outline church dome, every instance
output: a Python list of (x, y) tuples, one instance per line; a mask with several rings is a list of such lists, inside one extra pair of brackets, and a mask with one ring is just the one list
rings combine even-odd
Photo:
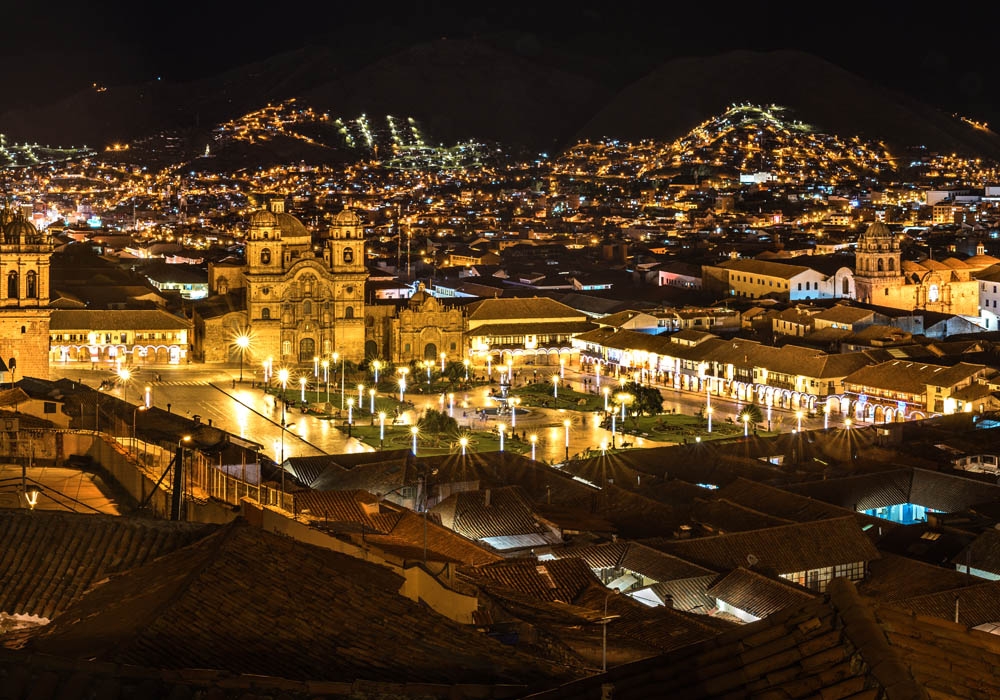
[(357, 214), (353, 211), (345, 207), (343, 210), (334, 216), (334, 224), (340, 226), (356, 226), (360, 225), (361, 221)]
[(37, 242), (40, 237), (36, 228), (28, 221), (20, 216), (16, 216), (3, 227), (3, 242), (6, 244), (20, 244)]
[(275, 215), (277, 223), (281, 230), (282, 238), (311, 237), (310, 233), (301, 222), (298, 218), (286, 213), (280, 213)]
[(256, 228), (271, 227), (278, 227), (278, 220), (275, 214), (267, 210), (263, 209), (255, 211), (250, 215), (248, 220), (250, 227)]
[(863, 241), (880, 242), (895, 240), (895, 236), (885, 224), (881, 222), (873, 222), (859, 238), (859, 243)]
[(0, 228), (2, 228), (17, 218), (17, 212), (12, 209), (6, 208), (0, 209)]

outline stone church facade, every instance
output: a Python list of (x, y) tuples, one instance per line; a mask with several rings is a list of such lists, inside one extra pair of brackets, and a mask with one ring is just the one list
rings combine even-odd
[(864, 303), (904, 310), (921, 310), (959, 315), (979, 316), (978, 282), (973, 275), (991, 264), (989, 256), (982, 256), (982, 264), (975, 257), (963, 262), (951, 257), (940, 261), (930, 259), (920, 262), (902, 261), (899, 239), (881, 221), (870, 225), (857, 241), (854, 280), (856, 299)]
[(284, 212), (284, 201), (276, 198), (266, 208), (250, 214), (244, 267), (228, 265), (212, 271), (212, 297), (194, 308), (199, 357), (207, 362), (233, 361), (240, 358), (233, 341), (241, 333), (248, 333), (252, 340), (243, 360), (255, 366), (268, 357), (273, 359), (274, 367), (312, 362), (314, 357), (331, 357), (335, 352), (349, 361), (363, 360), (365, 348), (365, 282), (367, 278), (364, 231), (360, 218), (347, 209), (337, 214), (322, 247), (314, 247), (312, 235), (298, 219)]
[(50, 264), (53, 247), (51, 237), (37, 230), (22, 214), (5, 208), (0, 213), (0, 358), (6, 381), (11, 381), (10, 365), (14, 364), (13, 377), (15, 381), (25, 376), (45, 379), (49, 379)]

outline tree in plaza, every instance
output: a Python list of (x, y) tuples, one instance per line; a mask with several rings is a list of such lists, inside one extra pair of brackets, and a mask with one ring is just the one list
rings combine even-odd
[(662, 412), (663, 398), (660, 390), (650, 386), (641, 385), (634, 381), (624, 384), (620, 391), (623, 393), (630, 394), (633, 398), (630, 408), (637, 415), (655, 415)]
[(457, 420), (449, 415), (446, 411), (439, 411), (435, 409), (428, 409), (418, 422), (418, 426), (421, 432), (429, 434), (440, 434), (445, 433), (450, 434), (458, 432), (459, 428)]

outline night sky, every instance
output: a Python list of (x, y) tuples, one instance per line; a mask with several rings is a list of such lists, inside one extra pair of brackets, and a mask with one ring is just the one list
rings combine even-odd
[(489, 3), (412, 1), (407, 3), (316, 1), (277, 3), (266, 13), (241, 3), (192, 2), (137, 3), (114, 0), (96, 3), (21, 2), (4, 8), (5, 32), (0, 45), (0, 80), (6, 109), (24, 102), (43, 103), (98, 82), (111, 85), (156, 79), (185, 82), (308, 44), (341, 46), (357, 65), (415, 43), (442, 38), (484, 37), (523, 53), (557, 53), (563, 57), (600, 54), (608, 75), (624, 86), (664, 60), (679, 56), (712, 54), (733, 49), (799, 49), (819, 55), (853, 72), (947, 110), (1000, 124), (1000, 65), (997, 60), (998, 10), (990, 3), (966, 3), (955, 9), (939, 5), (924, 13), (912, 3), (690, 3), (677, 10), (674, 2), (522, 1)]

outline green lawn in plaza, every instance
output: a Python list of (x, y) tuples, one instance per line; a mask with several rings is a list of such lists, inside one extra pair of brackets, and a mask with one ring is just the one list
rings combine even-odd
[[(466, 448), (469, 453), (499, 451), (499, 436), (496, 432), (463, 430), (458, 433), (442, 434), (418, 433), (417, 455), (437, 455), (461, 452), (460, 438), (465, 437), (468, 441)], [(412, 449), (411, 425), (392, 425), (387, 422), (384, 428), (384, 438), (381, 442), (381, 447), (385, 450)], [(380, 426), (377, 420), (371, 426), (368, 419), (361, 424), (355, 423), (350, 431), (351, 435), (378, 450), (380, 446)], [(505, 451), (521, 454), (530, 453), (531, 447), (530, 443), (515, 439), (507, 435), (504, 440)], [(338, 422), (336, 427), (344, 433), (348, 433), (347, 426)]]
[(510, 389), (509, 395), (520, 399), (520, 406), (525, 407), (536, 406), (585, 412), (593, 412), (604, 409), (604, 398), (602, 394), (593, 394), (576, 391), (561, 385), (554, 387), (552, 383), (540, 382)]
[[(744, 428), (742, 424), (716, 419), (712, 420), (712, 433), (708, 432), (707, 420), (699, 416), (673, 413), (667, 413), (649, 416), (627, 416), (623, 428), (619, 414), (616, 421), (616, 431), (625, 435), (626, 443), (632, 438), (638, 436), (661, 442), (692, 442), (698, 440), (707, 440), (743, 437)], [(749, 428), (750, 433), (768, 437), (777, 433), (764, 430), (759, 424), (755, 434), (752, 424)], [(610, 430), (610, 421), (604, 425)]]

